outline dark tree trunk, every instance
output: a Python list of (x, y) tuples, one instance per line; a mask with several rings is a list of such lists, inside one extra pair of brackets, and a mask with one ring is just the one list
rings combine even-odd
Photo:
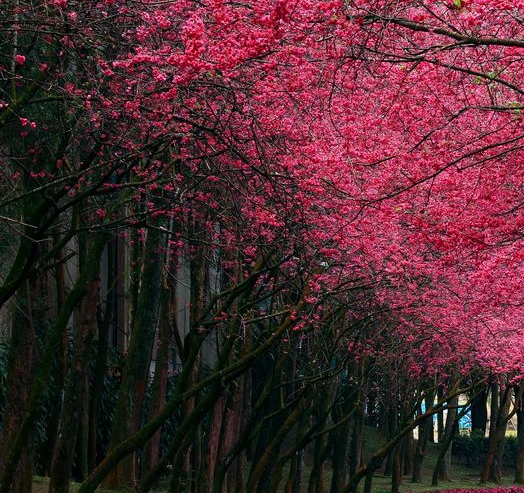
[(488, 418), (487, 407), (487, 403), (488, 393), (487, 389), (483, 389), (473, 401), (471, 407), (471, 415), (472, 433), (480, 433), (485, 436)]
[(399, 489), (402, 482), (401, 454), (401, 447), (397, 446), (394, 450), (391, 455), (392, 458), (391, 463), (391, 493), (399, 493)]
[[(119, 394), (109, 449), (112, 450), (129, 436), (138, 430), (142, 400), (147, 382), (152, 347), (154, 339), (158, 317), (161, 293), (163, 250), (165, 246), (165, 234), (158, 229), (149, 229), (145, 247), (143, 269), (137, 307), (135, 311), (127, 359)], [(118, 464), (105, 479), (104, 484), (107, 488), (118, 489), (136, 485), (136, 467), (134, 454), (132, 454)]]
[(481, 484), (486, 484), (489, 480), (498, 484), (502, 484), (502, 461), (504, 446), (505, 436), (511, 403), (511, 389), (508, 385), (502, 394), (498, 385), (494, 384), (492, 387), (492, 397), (491, 418), (488, 449), (485, 460), (480, 480)]
[(521, 485), (524, 484), (524, 408), (522, 396), (522, 387), (518, 388), (516, 392), (520, 397), (515, 404), (516, 405), (517, 423), (518, 451), (515, 475), (515, 479), (514, 482)]
[[(388, 419), (388, 438), (393, 437), (398, 426), (398, 418), (397, 403), (395, 398), (394, 403), (390, 400), (388, 409), (387, 413)], [(393, 449), (386, 459), (384, 470), (384, 476), (391, 476), (393, 473), (393, 459), (394, 451)], [(350, 474), (353, 475), (354, 473)]]
[(428, 416), (420, 425), (418, 428), (418, 439), (414, 448), (412, 478), (412, 482), (422, 482), (422, 468), (424, 457), (425, 457), (426, 447), (428, 440), (428, 429), (427, 422), (428, 420), (432, 422), (432, 416)]
[(403, 475), (407, 476), (412, 475), (413, 471), (413, 462), (414, 444), (414, 440), (413, 433), (409, 433), (406, 437), (402, 444), (402, 451)]
[(444, 432), (442, 440), (439, 437), (439, 443), (440, 447), (439, 454), (432, 478), (432, 486), (438, 486), (438, 481), (440, 480), (449, 481), (449, 459), (451, 451), (451, 445), (456, 428), (458, 424), (457, 415), (458, 397), (454, 396), (449, 402)]
[(338, 493), (340, 489), (345, 482), (348, 474), (349, 462), (349, 446), (351, 434), (351, 429), (354, 428), (353, 419), (348, 417), (356, 404), (357, 393), (348, 385), (344, 392), (344, 397), (340, 405), (335, 407), (333, 414), (335, 423), (345, 419), (345, 423), (335, 429), (332, 433), (330, 438), (332, 443), (332, 476), (330, 493)]
[[(107, 361), (109, 338), (110, 319), (112, 312), (112, 308), (106, 301), (106, 310), (102, 319), (97, 319), (98, 335), (98, 339), (96, 343), (96, 357), (89, 406), (88, 449), (88, 472), (92, 471), (96, 466), (98, 462), (98, 427), (99, 409), (102, 397)], [(108, 293), (107, 300), (111, 297), (110, 293)]]
[(84, 413), (84, 398), (87, 394), (88, 386), (89, 354), (90, 344), (94, 336), (96, 321), (96, 311), (100, 288), (99, 280), (95, 278), (89, 284), (88, 291), (80, 307), (79, 325), (74, 338), (73, 360), (65, 394), (52, 463), (49, 491), (51, 493), (68, 493), (75, 449)]
[[(17, 431), (30, 404), (30, 396), (34, 375), (34, 367), (37, 350), (36, 335), (31, 316), (30, 283), (26, 282), (25, 289), (21, 288), (13, 308), (12, 323), (12, 332), (10, 348), (6, 397), (6, 403), (3, 418), (3, 426), (0, 441), (0, 471), (4, 471), (8, 457), (7, 453), (14, 445), (17, 435)], [(9, 484), (2, 485), (2, 490), (14, 493), (31, 493), (33, 469), (33, 454), (34, 442), (31, 436), (25, 442), (22, 451), (17, 459), (15, 472)]]
[[(151, 402), (149, 412), (149, 419), (153, 418), (159, 413), (163, 406), (165, 401), (167, 389), (169, 358), (169, 349), (171, 340), (172, 328), (171, 321), (174, 315), (171, 309), (172, 294), (175, 295), (168, 287), (166, 282), (164, 282), (161, 298), (159, 327), (154, 378), (151, 396)], [(161, 430), (158, 430), (144, 448), (142, 464), (142, 475), (146, 474), (153, 469), (159, 458)]]
[(362, 398), (357, 407), (353, 423), (354, 426), (350, 444), (349, 467), (349, 474), (353, 475), (362, 464), (364, 437), (364, 422), (365, 406)]

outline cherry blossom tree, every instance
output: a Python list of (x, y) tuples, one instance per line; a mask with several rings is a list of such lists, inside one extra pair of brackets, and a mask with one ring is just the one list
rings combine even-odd
[[(123, 375), (110, 450), (81, 488), (91, 492), (104, 478), (113, 487), (140, 480), (133, 456), (175, 411), (183, 417), (163, 462), (181, 466), (172, 478), (172, 491), (180, 491), (190, 455), (196, 470), (209, 463), (224, 477), (227, 458), (193, 451), (208, 416), (222, 423), (229, 447), (239, 455), (249, 440), (263, 443), (259, 436), (231, 429), (224, 387), (237, 399), (260, 358), (277, 353), (276, 362), (303, 340), (313, 341), (307, 356), (328, 368), (334, 354), (340, 364), (334, 372), (306, 365), (296, 387), (269, 377), (262, 386), (271, 395), (274, 386), (286, 389), (285, 413), (272, 421), (276, 440), (263, 445), (245, 484), (261, 493), (279, 487), (267, 479), (295, 456), (280, 448), (294, 423), (302, 429), (294, 452), (299, 453), (315, 440), (315, 459), (321, 466), (336, 430), (327, 426), (330, 412), (342, 428), (348, 422), (355, 430), (372, 369), (405, 381), (390, 398), (403, 404), (387, 443), (349, 477), (337, 477), (332, 491), (353, 491), (362, 479), (368, 478), (409, 432), (431, 414), (445, 409), (462, 390), (483, 386), (489, 377), (517, 384), (522, 375), (522, 165), (522, 74), (521, 4), (483, 1), (350, 1), (264, 0), (249, 5), (222, 1), (132, 2), (21, 1), (5, 2), (0, 64), (1, 78), (0, 126), (3, 130), (0, 218), (12, 251), (0, 288), (0, 306), (15, 299), (39, 320), (34, 300), (44, 276), (85, 252), (77, 283), (62, 298), (49, 330), (39, 326), (46, 344), (40, 372), (26, 375), (33, 393), (21, 399), (19, 415), (0, 461), (2, 491), (10, 491), (20, 454), (31, 433), (48, 378), (54, 348), (63, 339), (70, 315), (80, 312), (84, 329), (74, 343), (78, 363), (96, 329), (97, 280), (105, 245), (115, 236), (137, 252), (128, 360)], [(157, 324), (176, 313), (176, 276), (183, 262), (191, 271), (189, 330), (175, 344), (182, 370), (174, 394), (143, 423), (140, 418)], [(36, 344), (31, 331), (21, 329), (21, 342), (13, 345), (12, 360), (34, 359)], [(413, 412), (431, 389), (426, 383), (435, 381), (443, 397), (425, 414)], [(318, 401), (303, 382), (319, 382), (325, 399), (307, 420), (299, 421), (307, 405)], [(202, 371), (205, 346), (214, 336), (218, 350), (209, 376)], [(61, 422), (78, 411), (74, 383), (69, 384)], [(269, 396), (244, 412), (248, 421), (273, 405)], [(69, 472), (51, 481), (56, 491), (66, 491)], [(353, 396), (341, 417), (337, 399), (347, 391)], [(68, 446), (56, 451), (55, 465), (72, 454)], [(78, 365), (68, 381), (87, 376), (86, 365)], [(344, 370), (356, 379), (345, 387), (338, 379)], [(400, 366), (394, 362), (399, 351), (405, 356)], [(320, 482), (310, 479), (312, 492)]]

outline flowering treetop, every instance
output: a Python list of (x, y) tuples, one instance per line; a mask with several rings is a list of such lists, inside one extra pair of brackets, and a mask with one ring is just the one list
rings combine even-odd
[[(467, 368), (480, 363), (493, 372), (522, 373), (522, 265), (523, 191), (522, 141), (523, 5), (514, 1), (364, 1), (265, 0), (249, 3), (222, 1), (130, 2), (109, 0), (97, 2), (50, 0), (38, 10), (21, 1), (14, 32), (4, 34), (10, 48), (3, 51), (0, 66), (5, 82), (17, 89), (0, 95), (0, 123), (18, 135), (25, 153), (18, 165), (3, 171), (2, 185), (11, 187), (6, 206), (46, 190), (60, 213), (85, 198), (93, 226), (111, 227), (122, 222), (140, 224), (156, 217), (169, 217), (180, 223), (196, 216), (215, 245), (243, 258), (247, 266), (261, 251), (277, 248), (290, 271), (324, 268), (314, 278), (311, 304), (320, 304), (342, 284), (355, 292), (365, 292), (366, 303), (354, 303), (354, 317), (388, 308), (392, 334), (404, 341), (419, 371), (438, 371), (451, 362)], [(68, 106), (63, 122), (75, 137), (67, 142), (52, 142), (42, 137), (55, 123), (40, 110), (42, 91), (50, 98), (47, 103)], [(38, 33), (39, 42), (24, 42), (24, 36), (34, 32), (34, 21), (54, 27)], [(182, 228), (176, 239), (178, 247), (188, 243)]]

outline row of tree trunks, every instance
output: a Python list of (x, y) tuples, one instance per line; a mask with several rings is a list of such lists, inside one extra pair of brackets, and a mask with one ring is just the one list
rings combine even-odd
[[(96, 291), (100, 259), (108, 239), (107, 235), (101, 233), (93, 237), (87, 250), (85, 261), (80, 269), (80, 273), (73, 287), (68, 294), (61, 307), (55, 323), (48, 329), (45, 321), (32, 315), (32, 303), (30, 303), (24, 317), (30, 317), (19, 330), (17, 336), (21, 338), (17, 344), (11, 346), (10, 360), (18, 362), (11, 369), (9, 379), (16, 386), (10, 399), (16, 406), (8, 408), (4, 416), (6, 423), (17, 423), (15, 428), (5, 427), (0, 454), (0, 469), (2, 473), (0, 480), (0, 490), (4, 493), (12, 492), (29, 493), (28, 484), (18, 485), (15, 479), (19, 477), (17, 470), (20, 464), (27, 464), (27, 459), (32, 460), (32, 444), (33, 429), (45, 398), (49, 378), (51, 374), (57, 347), (61, 348), (67, 327), (74, 312), (81, 304), (90, 291)], [(89, 338), (92, 327), (90, 317), (84, 319), (84, 328), (78, 330), (79, 338), (79, 356), (85, 357), (84, 348), (80, 347)], [(25, 388), (29, 392), (20, 392), (20, 381), (18, 372), (27, 379)], [(46, 291), (40, 291), (34, 300), (47, 300)], [(45, 328), (44, 334), (37, 344), (37, 332)], [(92, 298), (87, 304), (94, 303)], [(82, 370), (85, 378), (85, 366)], [(33, 290), (33, 296), (38, 293)], [(18, 392), (21, 397), (17, 397)]]

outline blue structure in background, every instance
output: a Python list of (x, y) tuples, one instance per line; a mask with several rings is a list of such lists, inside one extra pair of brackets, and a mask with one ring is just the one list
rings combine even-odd
[[(471, 421), (471, 411), (468, 411), (459, 421), (459, 430), (471, 430), (472, 426)], [(421, 402), (421, 411), (424, 413), (426, 409), (425, 406), (425, 402)], [(436, 416), (437, 415), (433, 415), (432, 417), (433, 425), (435, 424)], [(459, 406), (458, 410), (458, 414), (459, 413), (465, 408)]]

